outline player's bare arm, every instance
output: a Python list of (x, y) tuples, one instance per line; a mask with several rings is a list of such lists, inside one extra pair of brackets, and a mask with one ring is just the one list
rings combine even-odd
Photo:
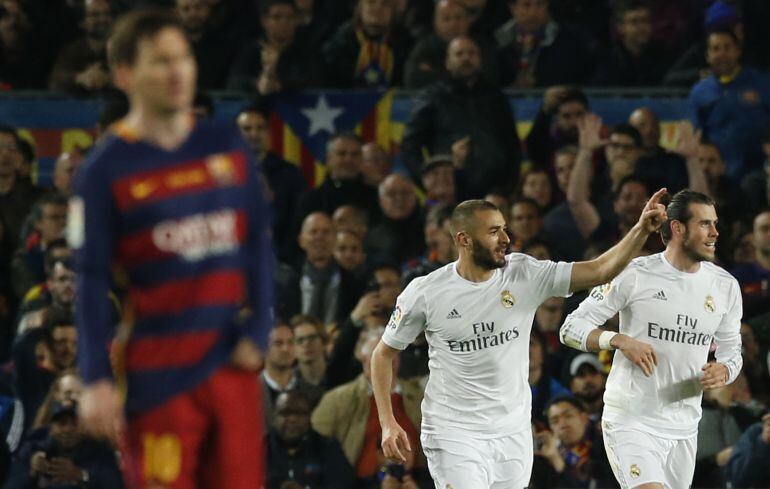
[(660, 201), (666, 193), (666, 188), (657, 191), (649, 200), (643, 210), (637, 223), (620, 242), (594, 260), (577, 262), (573, 266), (570, 287), (571, 291), (583, 290), (600, 284), (607, 283), (619, 273), (641, 249), (650, 234), (657, 231), (666, 221), (666, 212), (665, 207)]
[(382, 434), (382, 447), (384, 456), (405, 463), (406, 459), (405, 453), (411, 451), (407, 435), (394, 418), (390, 396), (393, 380), (393, 361), (400, 351), (380, 341), (372, 354), (371, 363), (371, 377), (372, 387), (378, 411)]

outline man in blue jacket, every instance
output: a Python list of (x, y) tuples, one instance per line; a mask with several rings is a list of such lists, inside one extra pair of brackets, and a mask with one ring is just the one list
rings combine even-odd
[(747, 488), (752, 487), (766, 487), (766, 468), (770, 458), (770, 413), (763, 415), (762, 423), (755, 423), (746, 430), (735, 445), (727, 467), (727, 479), (731, 482), (733, 487)]

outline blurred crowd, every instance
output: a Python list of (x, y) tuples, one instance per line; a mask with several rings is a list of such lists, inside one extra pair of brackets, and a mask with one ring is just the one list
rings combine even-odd
[[(104, 50), (113, 19), (125, 10), (149, 4), (173, 7), (194, 45), (201, 90), (234, 89), (254, 95), (257, 102), (244, 106), (234, 119), (262, 172), (272, 207), (277, 318), (260, 376), (267, 432), (269, 488), (432, 488), (419, 444), (420, 408), (429, 362), (424, 336), (408, 347), (400, 357), (397, 388), (392, 393), (395, 415), (414, 447), (406, 464), (393, 464), (381, 455), (377, 412), (369, 384), (369, 359), (401, 290), (412, 280), (450, 263), (457, 258), (448, 224), (454, 204), (468, 198), (483, 198), (496, 204), (507, 218), (511, 250), (543, 259), (574, 261), (594, 257), (618, 241), (637, 220), (647, 198), (658, 188), (698, 190), (716, 199), (719, 218), (718, 262), (738, 279), (743, 292), (744, 371), (735, 383), (704, 395), (694, 487), (770, 487), (762, 470), (770, 460), (770, 355), (770, 77), (762, 70), (770, 66), (770, 3), (763, 0), (726, 1), (428, 0), (198, 0), (154, 1), (0, 0), (0, 89), (49, 89), (80, 96), (102, 96), (112, 91)], [(73, 319), (76, 280), (65, 235), (73, 176), (90, 149), (78, 147), (57, 157), (50, 189), (34, 184), (35, 148), (14, 127), (0, 126), (0, 473), (9, 488), (52, 487), (120, 488), (120, 463), (112, 448), (89, 438), (78, 428), (77, 401), (81, 385), (75, 363), (79, 341)], [(536, 455), (531, 488), (617, 487), (604, 452), (599, 423), (604, 387), (611, 358), (567, 350), (558, 341), (558, 327), (585, 295), (548, 299), (537, 311), (529, 344)], [(343, 88), (392, 87), (419, 89), (397, 155), (347, 132), (332, 135), (325, 150), (326, 179), (310, 189), (298, 168), (270, 149), (270, 93), (321, 87)], [(662, 148), (660, 116), (645, 106), (632, 111), (625, 122), (609, 127), (593, 112), (581, 86), (663, 86), (689, 87), (689, 121), (679, 125), (674, 148)], [(517, 134), (515, 115), (503, 88), (543, 88), (541, 107), (527, 134)], [(100, 130), (126, 113), (124, 101), (105, 104)], [(117, 324), (124, 308), (119, 278), (112, 299)], [(650, 238), (645, 254), (663, 250), (659, 236)], [(200, 117), (211, 117), (212, 104), (202, 95)], [(396, 156), (405, 164), (405, 171), (394, 171)]]

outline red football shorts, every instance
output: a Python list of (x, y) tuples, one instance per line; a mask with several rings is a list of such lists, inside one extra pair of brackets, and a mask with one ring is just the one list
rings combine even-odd
[(123, 460), (128, 487), (146, 489), (254, 489), (263, 487), (265, 475), (265, 454), (259, 381), (257, 375), (230, 367), (223, 367), (194, 389), (176, 396), (162, 405), (128, 419), (126, 436), (123, 445)]

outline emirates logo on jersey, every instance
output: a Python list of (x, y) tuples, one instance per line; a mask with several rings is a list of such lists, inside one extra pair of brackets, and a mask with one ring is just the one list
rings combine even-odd
[(190, 261), (200, 260), (208, 256), (222, 254), (235, 250), (238, 246), (237, 221), (235, 212), (231, 210), (225, 210), (212, 213), (195, 215), (178, 220), (172, 220), (164, 221), (155, 226), (152, 233), (152, 241), (158, 249), (165, 252), (178, 254)]

